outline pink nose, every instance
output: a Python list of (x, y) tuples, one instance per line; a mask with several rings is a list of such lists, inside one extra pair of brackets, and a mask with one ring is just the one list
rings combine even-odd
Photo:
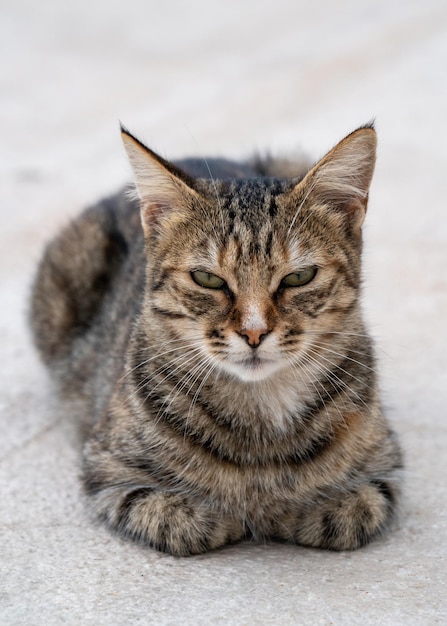
[(265, 328), (261, 329), (240, 329), (242, 330), (238, 333), (245, 338), (247, 342), (250, 347), (255, 348), (259, 346), (264, 337), (271, 331)]

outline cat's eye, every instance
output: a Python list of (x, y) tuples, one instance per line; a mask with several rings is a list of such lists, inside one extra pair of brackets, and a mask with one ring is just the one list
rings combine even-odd
[(202, 287), (210, 289), (222, 289), (226, 284), (224, 280), (217, 276), (211, 273), (199, 270), (191, 272), (191, 276), (195, 283)]
[(303, 268), (295, 272), (291, 273), (287, 275), (282, 279), (281, 284), (284, 287), (299, 287), (307, 284), (312, 281), (315, 276), (317, 272), (317, 267), (309, 267)]

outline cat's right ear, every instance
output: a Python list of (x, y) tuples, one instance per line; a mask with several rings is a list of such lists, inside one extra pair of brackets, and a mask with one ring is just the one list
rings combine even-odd
[(361, 226), (366, 213), (369, 189), (375, 166), (377, 137), (373, 125), (369, 124), (356, 130), (340, 142), (317, 163), (295, 188), (320, 207), (326, 207), (328, 214), (334, 217), (339, 216), (344, 223), (349, 223), (353, 232), (359, 232)]
[(148, 148), (131, 134), (125, 127), (121, 126), (121, 136), (133, 171), (136, 187), (141, 204), (141, 217), (144, 231), (146, 235), (150, 233), (161, 229), (163, 224), (169, 221), (184, 217), (185, 210), (197, 194), (191, 186), (192, 181), (180, 170)]

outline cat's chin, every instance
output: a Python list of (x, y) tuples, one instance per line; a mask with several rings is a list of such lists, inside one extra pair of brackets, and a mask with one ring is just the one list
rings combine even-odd
[(255, 358), (238, 362), (227, 362), (221, 363), (221, 365), (226, 372), (245, 382), (256, 382), (264, 380), (270, 377), (276, 372), (284, 367), (284, 364), (277, 360), (271, 360), (256, 358)]

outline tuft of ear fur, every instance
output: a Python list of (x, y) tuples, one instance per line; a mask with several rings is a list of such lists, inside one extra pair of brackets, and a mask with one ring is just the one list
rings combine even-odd
[(308, 195), (314, 201), (342, 212), (348, 217), (352, 226), (359, 229), (364, 219), (367, 207), (368, 195), (375, 165), (377, 140), (374, 128), (372, 124), (356, 130), (341, 141), (314, 166), (297, 186), (301, 189), (308, 189)]
[(147, 235), (153, 228), (157, 229), (165, 218), (181, 214), (188, 203), (188, 199), (198, 195), (192, 187), (193, 180), (180, 170), (148, 148), (131, 134), (125, 127), (121, 125), (121, 135), (134, 175), (136, 188), (141, 204), (141, 217), (144, 231)]

